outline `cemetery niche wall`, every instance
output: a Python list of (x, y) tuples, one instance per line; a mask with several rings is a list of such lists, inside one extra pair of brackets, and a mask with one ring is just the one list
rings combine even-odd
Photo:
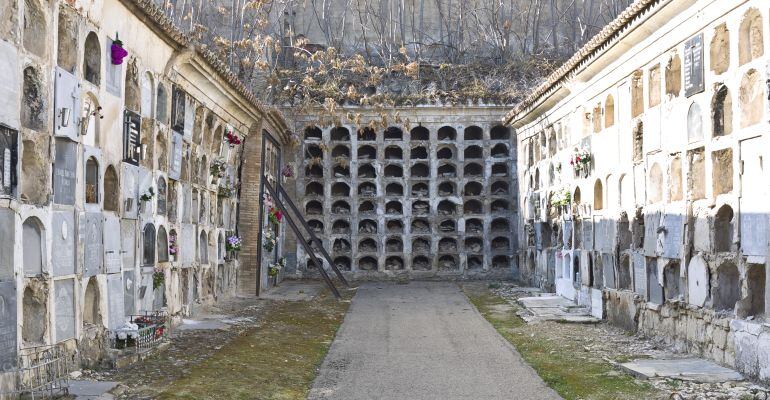
[[(518, 232), (520, 280), (573, 300), (616, 325), (664, 341), (679, 348), (735, 368), (758, 379), (770, 381), (767, 360), (761, 356), (769, 351), (763, 326), (770, 305), (766, 282), (768, 248), (767, 165), (770, 122), (768, 37), (769, 8), (759, 0), (714, 3), (697, 8), (683, 3), (656, 3), (646, 7), (632, 6), (576, 56), (506, 115), (507, 125), (515, 129), (519, 152), (519, 203), (522, 209)], [(576, 92), (568, 82), (583, 82)], [(650, 35), (638, 34), (651, 26)]]
[[(13, 368), (21, 351), (35, 346), (62, 345), (76, 365), (98, 366), (113, 362), (115, 354), (104, 347), (112, 333), (138, 315), (159, 313), (174, 324), (197, 307), (235, 294), (241, 263), (237, 253), (224, 251), (224, 238), (238, 235), (237, 211), (241, 204), (236, 189), (223, 197), (221, 187), (238, 188), (243, 152), (223, 139), (225, 130), (242, 138), (263, 130), (286, 134), (281, 113), (263, 106), (230, 72), (173, 26), (151, 2), (108, 0), (101, 2), (46, 2), (14, 0), (14, 9), (36, 18), (10, 19), (11, 36), (0, 34), (0, 156), (0, 393), (13, 391)], [(129, 56), (120, 64), (113, 64), (109, 51), (117, 31)], [(196, 193), (197, 213), (191, 214), (191, 192)], [(96, 25), (89, 15), (103, 16)], [(259, 169), (258, 159), (247, 167)]]

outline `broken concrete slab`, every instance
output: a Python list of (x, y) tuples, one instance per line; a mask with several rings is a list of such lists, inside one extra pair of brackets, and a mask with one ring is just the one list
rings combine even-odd
[(632, 361), (627, 363), (618, 364), (621, 369), (639, 378), (645, 379), (656, 378), (668, 378), (701, 382), (721, 382), (742, 380), (743, 376), (734, 370), (723, 367), (717, 364), (703, 359), (695, 358), (682, 358), (680, 359), (644, 359)]
[(588, 307), (580, 306), (574, 302), (560, 296), (544, 294), (538, 297), (526, 297), (518, 299), (519, 304), (527, 309), (519, 314), (527, 323), (532, 323), (544, 321), (555, 321), (573, 323), (599, 323), (600, 319), (591, 316)]
[(69, 394), (78, 400), (95, 400), (110, 399), (115, 398), (108, 392), (115, 388), (118, 384), (117, 382), (84, 380), (69, 380)]
[(200, 319), (183, 319), (181, 324), (175, 329), (178, 331), (205, 330), (225, 330), (229, 329), (229, 325), (216, 318), (208, 319), (202, 318)]

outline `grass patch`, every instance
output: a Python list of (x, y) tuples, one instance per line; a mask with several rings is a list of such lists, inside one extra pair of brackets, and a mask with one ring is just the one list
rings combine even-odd
[(308, 302), (277, 302), (269, 307), (260, 327), (251, 330), (236, 338), (203, 362), (192, 368), (186, 376), (173, 382), (158, 398), (167, 399), (305, 399), (322, 361), (345, 315), (350, 302), (340, 302), (327, 295)]
[(544, 381), (566, 399), (646, 399), (659, 398), (662, 394), (649, 384), (639, 382), (632, 377), (615, 370), (611, 364), (605, 361), (589, 359), (578, 340), (572, 342), (550, 337), (546, 329), (533, 325), (528, 325), (514, 313), (518, 310), (502, 298), (490, 292), (486, 287), (478, 285), (464, 285), (463, 290), (473, 304), (504, 338), (514, 345), (525, 361), (533, 367)]

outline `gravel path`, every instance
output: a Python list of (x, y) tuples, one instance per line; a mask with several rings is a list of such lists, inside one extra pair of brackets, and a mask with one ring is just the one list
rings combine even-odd
[(314, 383), (308, 399), (358, 400), (363, 399), (415, 400), (496, 399), (560, 399), (523, 360), (513, 347), (497, 333), (469, 302), (455, 284), (446, 282), (412, 282), (406, 285), (387, 283), (368, 283), (359, 289)]

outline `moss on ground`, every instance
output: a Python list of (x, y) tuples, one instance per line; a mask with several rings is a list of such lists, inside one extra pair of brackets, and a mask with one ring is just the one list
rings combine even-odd
[(269, 307), (260, 327), (248, 331), (236, 338), (203, 362), (193, 367), (187, 375), (171, 384), (158, 398), (165, 399), (305, 399), (323, 359), (342, 322), (350, 301), (338, 301), (327, 295), (310, 302), (277, 302)]
[(597, 360), (587, 360), (576, 356), (584, 351), (577, 340), (572, 342), (550, 337), (546, 329), (539, 328), (537, 324), (529, 325), (516, 315), (517, 308), (485, 287), (477, 284), (462, 285), (464, 292), (479, 311), (494, 327), (497, 331), (517, 349), (527, 363), (531, 365), (546, 383), (566, 399), (595, 399), (599, 400), (610, 399), (650, 399), (661, 398), (662, 393), (648, 384), (640, 382), (630, 376), (615, 370), (609, 362)]

